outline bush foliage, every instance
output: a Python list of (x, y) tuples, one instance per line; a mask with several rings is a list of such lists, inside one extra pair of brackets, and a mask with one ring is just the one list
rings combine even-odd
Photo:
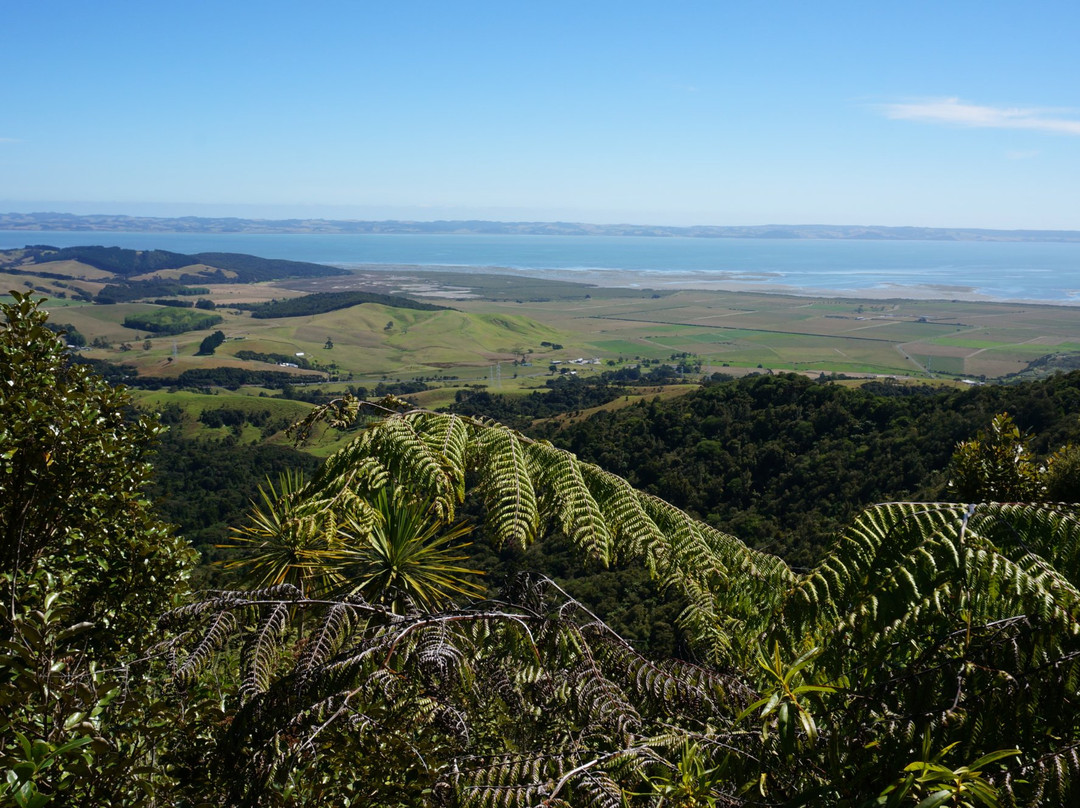
[(169, 307), (142, 314), (127, 315), (122, 323), (125, 327), (163, 335), (173, 335), (189, 331), (209, 329), (223, 321), (221, 316), (188, 309)]

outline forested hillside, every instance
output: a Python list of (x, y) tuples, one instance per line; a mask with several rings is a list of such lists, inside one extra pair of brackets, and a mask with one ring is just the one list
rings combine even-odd
[(401, 296), (359, 292), (341, 292), (337, 293), (316, 293), (297, 298), (269, 302), (263, 304), (241, 306), (252, 310), (252, 317), (259, 319), (270, 319), (313, 315), (342, 309), (366, 303), (374, 303), (386, 306), (424, 311), (439, 311), (448, 308), (429, 303), (415, 301)]
[(1021, 428), (1035, 434), (1034, 449), (1043, 453), (1080, 436), (1080, 373), (1070, 373), (1034, 383), (978, 386), (960, 392), (873, 382), (854, 388), (793, 375), (766, 375), (711, 383), (702, 390), (670, 401), (640, 404), (599, 414), (564, 429), (549, 426), (536, 433), (702, 518), (709, 523), (802, 566), (814, 561), (839, 529), (869, 504), (898, 499), (936, 500), (944, 497), (948, 462), (957, 444), (989, 425), (994, 415), (1007, 410)]
[(228, 273), (234, 282), (246, 283), (293, 277), (319, 277), (348, 274), (346, 270), (319, 264), (278, 259), (267, 259), (243, 254), (219, 253), (182, 254), (161, 250), (134, 250), (117, 247), (85, 246), (58, 248), (46, 245), (36, 245), (9, 252), (7, 260), (0, 260), (0, 267), (27, 270), (35, 264), (66, 261), (74, 261), (127, 278), (167, 270), (204, 265)]

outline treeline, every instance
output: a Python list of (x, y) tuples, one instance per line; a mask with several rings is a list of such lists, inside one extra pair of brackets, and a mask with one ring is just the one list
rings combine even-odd
[(781, 554), (794, 564), (805, 564), (817, 557), (836, 532), (867, 504), (896, 499), (936, 500), (944, 497), (948, 463), (957, 444), (985, 428), (996, 414), (1007, 410), (1021, 427), (1038, 435), (1034, 448), (1043, 453), (1080, 436), (1080, 373), (1012, 386), (983, 386), (961, 391), (930, 391), (926, 388), (877, 383), (851, 388), (794, 375), (756, 376), (716, 383), (674, 400), (642, 402), (620, 410), (602, 412), (562, 430), (549, 425), (533, 432), (627, 479), (631, 484), (665, 499), (757, 547)]
[(230, 367), (217, 367), (215, 368), (195, 368), (184, 371), (174, 380), (161, 380), (164, 386), (195, 387), (199, 388), (210, 387), (221, 387), (231, 390), (236, 390), (243, 386), (262, 386), (281, 389), (285, 385), (309, 383), (313, 378), (281, 371), (267, 371)]
[(213, 252), (192, 254), (192, 262), (220, 269), (234, 274), (230, 281), (234, 283), (248, 283), (291, 278), (307, 278), (337, 276), (351, 274), (348, 270), (327, 265), (281, 259), (270, 259), (244, 254)]
[[(209, 293), (206, 287), (196, 288), (189, 287), (180, 282), (155, 280), (144, 280), (142, 281), (131, 281), (120, 284), (113, 283), (105, 285), (94, 297), (94, 302), (108, 305), (150, 298), (158, 298), (174, 296), (191, 296)], [(157, 304), (188, 307), (194, 304), (184, 301), (175, 300), (165, 303), (155, 299)]]
[(640, 386), (659, 385), (675, 383), (685, 380), (683, 374), (687, 372), (695, 372), (691, 367), (682, 365), (660, 364), (644, 371), (640, 366), (620, 368), (614, 371), (607, 371), (602, 374), (602, 378), (609, 382)]
[(536, 391), (524, 396), (492, 393), (485, 389), (460, 390), (456, 393), (454, 404), (450, 407), (451, 411), (465, 415), (491, 417), (513, 428), (526, 429), (535, 419), (552, 417), (561, 414), (596, 407), (610, 402), (628, 393), (626, 388), (611, 383), (609, 373), (599, 377), (561, 376), (547, 380), (545, 392)]
[(265, 353), (248, 350), (240, 350), (234, 354), (237, 359), (248, 361), (259, 361), (279, 365), (283, 363), (290, 363), (295, 364), (298, 368), (307, 369), (311, 369), (311, 363), (306, 357), (296, 356), (293, 354)]
[(182, 268), (198, 262), (191, 260), (191, 256), (161, 250), (149, 250), (141, 251), (116, 247), (94, 246), (80, 246), (64, 248), (57, 248), (45, 245), (38, 245), (25, 248), (26, 253), (37, 263), (71, 260), (124, 276), (138, 275), (162, 270)]
[[(201, 298), (197, 301), (184, 300), (167, 298), (162, 298), (151, 301), (156, 305), (181, 308), (196, 308), (204, 310), (212, 310), (216, 309), (216, 304), (210, 299)], [(199, 289), (183, 289), (177, 293), (181, 295), (187, 295), (206, 294), (210, 291), (205, 288)]]
[(47, 322), (44, 326), (55, 333), (63, 334), (66, 344), (81, 347), (87, 344), (86, 337), (73, 324), (67, 323), (57, 323)]
[(274, 397), (321, 405), (341, 397), (346, 393), (361, 399), (379, 399), (388, 395), (401, 396), (422, 392), (434, 388), (424, 382), (416, 380), (393, 382), (379, 382), (372, 388), (354, 385), (349, 385), (343, 390), (309, 386), (297, 387), (291, 384), (283, 385), (281, 393)]
[(266, 319), (314, 315), (342, 309), (366, 303), (374, 303), (391, 307), (427, 311), (447, 310), (448, 307), (416, 301), (399, 296), (362, 292), (339, 292), (337, 293), (317, 293), (300, 297), (273, 301), (267, 303), (239, 305), (234, 307), (250, 309), (253, 318)]
[[(38, 263), (71, 260), (126, 277), (164, 270), (179, 269), (200, 264), (221, 270), (232, 275), (220, 274), (227, 282), (246, 283), (290, 278), (331, 276), (348, 274), (347, 270), (325, 265), (279, 259), (268, 259), (242, 254), (213, 252), (192, 254), (183, 254), (160, 250), (135, 250), (116, 247), (84, 246), (61, 248), (45, 245), (33, 245), (24, 248), (23, 254)], [(180, 279), (192, 278), (205, 280), (196, 273)]]
[(221, 316), (214, 314), (208, 314), (191, 310), (168, 307), (158, 310), (141, 314), (132, 314), (125, 317), (123, 323), (124, 327), (165, 335), (173, 335), (195, 330), (204, 330), (220, 324), (223, 320)]
[(96, 373), (113, 385), (121, 384), (127, 387), (155, 390), (170, 388), (197, 388), (220, 387), (232, 390), (248, 385), (281, 389), (291, 385), (311, 383), (313, 377), (278, 371), (259, 371), (233, 367), (195, 368), (184, 371), (176, 377), (140, 376), (133, 366), (114, 363), (103, 360), (75, 355), (70, 358), (71, 363), (89, 365)]
[(212, 429), (226, 427), (235, 429), (247, 425), (258, 427), (263, 430), (263, 437), (267, 437), (285, 429), (290, 425), (291, 421), (283, 417), (275, 419), (269, 409), (244, 409), (233, 407), (224, 406), (220, 407), (203, 409), (198, 418), (199, 422)]

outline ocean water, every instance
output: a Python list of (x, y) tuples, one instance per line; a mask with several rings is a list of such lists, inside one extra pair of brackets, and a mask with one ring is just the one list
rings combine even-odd
[(377, 235), (242, 234), (0, 231), (0, 249), (43, 243), (59, 247), (91, 244), (192, 253), (218, 251), (349, 266), (388, 265), (492, 271), (501, 268), (535, 275), (611, 285), (633, 285), (660, 288), (669, 285), (743, 289), (829, 295), (958, 298), (1080, 304), (1080, 243), (667, 238), (633, 237), (381, 234)]

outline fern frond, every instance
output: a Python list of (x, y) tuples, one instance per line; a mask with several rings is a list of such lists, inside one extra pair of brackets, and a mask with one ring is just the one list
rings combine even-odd
[(539, 517), (536, 496), (524, 446), (515, 433), (503, 427), (492, 427), (481, 432), (475, 439), (470, 460), (480, 477), (479, 487), (483, 494), (488, 513), (488, 526), (497, 541), (519, 547), (526, 547), (535, 538)]
[(543, 442), (535, 442), (526, 447), (534, 484), (543, 491), (545, 500), (550, 501), (557, 518), (559, 529), (566, 534), (585, 555), (607, 566), (611, 559), (612, 538), (604, 517), (586, 482), (581, 465), (573, 455)]
[(322, 621), (309, 640), (298, 662), (298, 669), (302, 676), (308, 675), (318, 666), (322, 665), (338, 648), (342, 639), (352, 626), (352, 612), (348, 605), (339, 603), (330, 607)]
[[(417, 414), (411, 416), (419, 434), (428, 446), (439, 456), (444, 459), (444, 471), (452, 482), (458, 501), (463, 501), (465, 492), (465, 477), (470, 433), (467, 422), (459, 416), (452, 414), (445, 416), (422, 416)], [(452, 519), (452, 513), (447, 518)]]
[(243, 674), (240, 690), (242, 697), (249, 698), (266, 690), (274, 673), (274, 663), (279, 652), (279, 641), (286, 628), (289, 610), (288, 604), (280, 602), (267, 607), (264, 617), (254, 633), (249, 638), (242, 650), (240, 663)]
[(232, 611), (222, 611), (214, 614), (197, 645), (192, 649), (183, 662), (177, 669), (176, 678), (183, 685), (190, 684), (211, 661), (215, 653), (223, 647), (233, 633), (237, 623), (236, 619)]
[(612, 538), (612, 552), (623, 558), (641, 560), (654, 577), (658, 574), (658, 567), (665, 566), (670, 562), (666, 552), (667, 544), (664, 534), (650, 517), (642, 504), (640, 494), (627, 481), (592, 464), (579, 463), (579, 471), (584, 482), (601, 512)]
[[(383, 463), (400, 486), (405, 486), (431, 499), (439, 519), (444, 522), (453, 522), (458, 496), (458, 486), (455, 480), (456, 472), (451, 473), (449, 461), (417, 427), (431, 420), (431, 416), (421, 413), (390, 416), (368, 428), (361, 438), (362, 445)], [(449, 420), (449, 415), (442, 420)]]

